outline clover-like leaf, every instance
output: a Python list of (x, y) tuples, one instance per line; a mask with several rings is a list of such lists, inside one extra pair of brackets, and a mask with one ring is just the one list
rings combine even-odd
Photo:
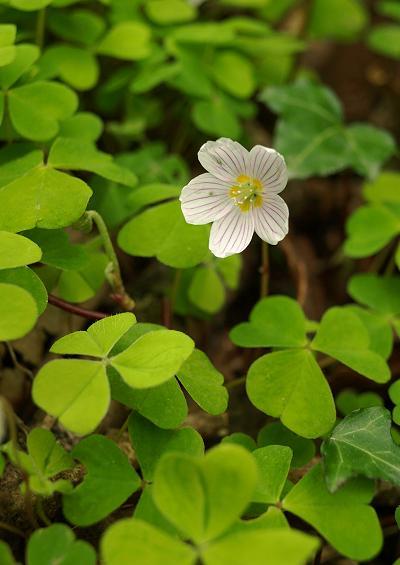
[(43, 162), (43, 152), (35, 148), (29, 143), (22, 142), (22, 143), (15, 142), (0, 149), (0, 186), (3, 186), (9, 183), (28, 172), (31, 169), (39, 165)]
[(92, 435), (82, 440), (72, 451), (71, 455), (85, 466), (86, 474), (82, 482), (74, 490), (63, 497), (63, 512), (67, 519), (74, 524), (80, 526), (87, 526), (100, 521), (124, 503), (127, 498), (140, 487), (141, 480), (131, 465), (127, 457), (113, 441), (100, 435)]
[(147, 388), (159, 385), (173, 377), (193, 351), (194, 343), (188, 336), (180, 332), (172, 330), (161, 330), (147, 333), (138, 339), (128, 348), (111, 359), (111, 364), (120, 374), (126, 383), (133, 388)]
[(379, 383), (387, 382), (390, 378), (390, 371), (388, 366), (382, 357), (369, 349), (370, 342), (368, 332), (358, 317), (347, 309), (336, 307), (327, 311), (323, 317), (316, 335), (311, 345), (313, 349), (324, 353), (340, 361), (354, 370), (367, 377)]
[(67, 233), (63, 229), (58, 230), (54, 229), (50, 230), (35, 228), (24, 233), (24, 235), (37, 244), (40, 248), (42, 252), (41, 263), (61, 269), (70, 270), (78, 270), (84, 267), (89, 258), (86, 249), (83, 245), (70, 243)]
[(79, 179), (45, 166), (39, 166), (29, 171), (23, 176), (0, 188), (0, 229), (15, 232), (26, 230), (36, 227), (51, 229), (69, 226), (80, 218), (84, 212), (88, 201), (91, 195), (91, 190), (87, 184)]
[(101, 41), (97, 47), (97, 53), (129, 61), (143, 59), (150, 55), (151, 49), (151, 30), (147, 25), (139, 21), (125, 21), (118, 23), (112, 27)]
[(58, 76), (67, 83), (77, 90), (87, 90), (92, 88), (96, 85), (99, 74), (99, 68), (98, 63), (94, 55), (88, 50), (69, 45), (54, 45), (45, 51), (44, 55), (40, 58), (40, 78), (54, 78)]
[(133, 554), (137, 563), (146, 563), (146, 565), (156, 565), (160, 563), (178, 563), (182, 565), (192, 565), (196, 562), (197, 556), (193, 548), (177, 539), (168, 535), (144, 521), (135, 518), (131, 518), (118, 521), (108, 528), (101, 541), (101, 552), (103, 565), (121, 565), (121, 563), (129, 563)]
[(0, 285), (0, 341), (14, 340), (24, 336), (32, 329), (36, 322), (38, 315), (38, 309), (35, 301), (31, 294), (24, 289), (16, 285), (1, 282)]
[(260, 300), (252, 310), (250, 316), (250, 321), (238, 325), (233, 328), (230, 333), (230, 337), (235, 344), (244, 347), (302, 347), (307, 343), (306, 334), (306, 319), (300, 305), (294, 300), (285, 296), (272, 296)]
[(311, 352), (304, 350), (286, 350), (272, 353), (262, 356), (253, 363), (248, 372), (246, 388), (250, 401), (260, 410), (273, 417), (280, 417), (282, 423), (295, 433), (307, 438), (314, 438), (322, 435), (330, 430), (335, 421), (335, 407), (331, 391), (320, 368)]
[[(359, 393), (351, 388), (340, 390), (340, 393), (336, 396), (335, 401), (339, 412), (346, 416), (356, 410), (363, 408), (368, 408), (376, 406), (383, 406), (384, 402), (382, 397), (378, 394), (371, 391)], [(389, 396), (390, 394), (390, 386), (389, 388)]]
[(308, 463), (315, 455), (315, 445), (313, 441), (302, 437), (296, 434), (287, 428), (280, 422), (272, 422), (265, 425), (259, 432), (257, 438), (257, 446), (260, 448), (267, 446), (272, 446), (276, 445), (289, 447), (292, 451), (291, 468), (297, 468), (302, 467)]
[(95, 565), (96, 561), (96, 554), (93, 548), (88, 542), (81, 540), (76, 540), (73, 532), (69, 527), (64, 524), (53, 524), (47, 528), (39, 529), (34, 532), (29, 540), (27, 548), (27, 565), (51, 565), (55, 563), (65, 564), (70, 563), (78, 563), (81, 565)]
[(142, 389), (134, 389), (128, 386), (116, 370), (110, 367), (108, 373), (111, 389), (112, 398), (133, 409), (162, 429), (170, 429), (175, 428), (182, 424), (188, 413), (188, 409), (185, 397), (177, 381), (174, 377), (165, 382), (160, 385), (150, 388)]
[(55, 342), (51, 348), (52, 352), (60, 354), (83, 355), (98, 357), (106, 357), (114, 346), (129, 329), (136, 323), (136, 319), (133, 313), (128, 312), (107, 317), (94, 323), (85, 331), (79, 331), (68, 334)]
[(146, 14), (150, 20), (159, 25), (167, 25), (176, 24), (192, 20), (196, 17), (197, 11), (195, 5), (192, 5), (184, 0), (149, 0), (144, 6)]
[(101, 363), (87, 360), (67, 359), (52, 360), (41, 368), (34, 381), (32, 391), (33, 400), (39, 407), (58, 419), (65, 427), (78, 435), (84, 435), (93, 431), (105, 415), (108, 409), (110, 400), (110, 390), (105, 368)]
[(257, 481), (257, 467), (252, 455), (240, 446), (225, 444), (208, 451), (204, 458), (195, 457), (176, 453), (169, 453), (164, 456), (157, 467), (154, 479), (153, 496), (155, 503), (167, 519), (185, 536), (197, 543), (212, 540), (227, 530), (241, 514), (249, 503)]
[(275, 504), (279, 502), (287, 477), (290, 467), (292, 456), (292, 452), (290, 448), (286, 446), (274, 445), (263, 447), (253, 451), (253, 455), (259, 468), (259, 479), (252, 500), (256, 502), (271, 504)]
[(178, 452), (193, 455), (202, 455), (204, 452), (204, 444), (202, 438), (196, 430), (190, 427), (173, 430), (164, 430), (156, 426), (149, 421), (138, 414), (132, 413), (129, 419), (129, 423), (128, 427), (132, 443), (144, 477), (145, 481), (152, 481), (157, 463), (163, 455), (168, 452)]
[(113, 160), (112, 156), (97, 149), (95, 145), (89, 141), (74, 138), (58, 137), (50, 149), (48, 160), (48, 164), (53, 167), (58, 169), (90, 171), (109, 180), (128, 186), (134, 186), (137, 181), (136, 176), (129, 170), (116, 164)]
[(205, 565), (219, 565), (224, 564), (239, 565), (246, 562), (252, 563), (252, 565), (263, 565), (268, 557), (268, 565), (302, 565), (311, 559), (317, 550), (319, 543), (318, 539), (297, 530), (291, 530), (280, 527), (276, 528), (237, 532), (223, 537), (219, 540), (205, 548), (203, 555)]
[(4, 565), (17, 565), (17, 563), (14, 559), (13, 555), (10, 548), (9, 547), (4, 541), (0, 540), (0, 562)]
[(18, 133), (25, 138), (37, 141), (44, 141), (52, 138), (59, 132), (59, 122), (69, 117), (76, 111), (78, 104), (76, 93), (64, 85), (58, 83), (47, 81), (38, 81), (30, 83), (8, 91), (8, 99), (10, 118), (13, 126)]
[(16, 26), (12, 24), (0, 24), (0, 67), (10, 64), (14, 59), (16, 55), (16, 50), (14, 44), (15, 39), (16, 35)]
[(41, 249), (33, 242), (29, 239), (20, 235), (4, 231), (0, 231), (0, 246), (1, 250), (0, 263), (0, 269), (6, 269), (18, 267), (39, 261), (42, 255)]
[(332, 91), (323, 86), (306, 81), (300, 81), (293, 84), (267, 88), (261, 95), (261, 99), (280, 115), (277, 130), (276, 141), (277, 147), (287, 160), (290, 176), (298, 178), (306, 178), (314, 174), (326, 175), (350, 166), (361, 174), (371, 177), (377, 174), (380, 167), (393, 153), (395, 146), (392, 137), (385, 132), (364, 124), (354, 124), (347, 129), (343, 122), (341, 104)]
[(40, 51), (36, 45), (26, 44), (20, 44), (15, 47), (15, 56), (12, 62), (5, 66), (0, 68), (0, 88), (6, 91), (26, 72), (39, 57)]
[[(369, 256), (375, 253), (388, 244), (400, 231), (400, 212), (393, 207), (391, 209), (380, 204), (373, 204), (360, 207), (351, 215), (346, 225), (347, 237), (344, 247), (346, 255), (356, 258)], [(373, 231), (370, 225), (374, 225)]]
[(393, 331), (389, 321), (386, 316), (378, 312), (369, 310), (353, 304), (351, 305), (345, 306), (345, 309), (353, 313), (361, 320), (368, 333), (370, 342), (369, 349), (383, 357), (386, 361), (390, 357), (393, 346)]
[(334, 429), (327, 439), (323, 442), (322, 451), (326, 482), (330, 491), (335, 491), (349, 478), (360, 475), (375, 479), (379, 478), (390, 482), (396, 485), (400, 485), (400, 447), (394, 443), (390, 432), (391, 426), (391, 419), (389, 411), (382, 407), (378, 406), (354, 411), (343, 419)]
[(213, 365), (205, 354), (197, 349), (195, 349), (177, 372), (178, 379), (191, 396), (201, 408), (211, 414), (216, 415), (225, 411), (228, 403), (228, 394), (226, 389), (223, 385), (224, 381), (224, 377)]
[(136, 216), (125, 225), (119, 233), (118, 244), (124, 251), (132, 255), (148, 257), (156, 256), (158, 260), (169, 266), (177, 268), (186, 268), (194, 266), (202, 261), (208, 253), (208, 234), (209, 230), (207, 226), (193, 226), (186, 223), (182, 214), (178, 201), (172, 201), (148, 209)]
[(362, 304), (369, 307), (374, 310), (386, 315), (392, 316), (400, 313), (400, 278), (393, 276), (381, 276), (373, 274), (358, 274), (351, 277), (348, 287), (348, 292), (353, 298)]
[(69, 453), (65, 451), (63, 447), (57, 443), (55, 437), (49, 430), (41, 428), (35, 428), (28, 434), (27, 441), (27, 453), (20, 450), (16, 451), (11, 441), (3, 449), (8, 455), (11, 461), (16, 465), (22, 469), (29, 478), (29, 487), (31, 491), (42, 496), (49, 496), (56, 492), (66, 492), (72, 488), (70, 482), (64, 479), (49, 480), (59, 473), (73, 467), (74, 463), (72, 458)]

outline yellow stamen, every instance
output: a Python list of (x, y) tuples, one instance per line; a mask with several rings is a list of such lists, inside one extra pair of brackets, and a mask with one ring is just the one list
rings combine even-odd
[(230, 188), (230, 195), (234, 200), (235, 204), (240, 208), (242, 212), (248, 212), (254, 207), (261, 207), (263, 202), (262, 195), (262, 183), (257, 179), (244, 175), (239, 175), (236, 179), (236, 184)]

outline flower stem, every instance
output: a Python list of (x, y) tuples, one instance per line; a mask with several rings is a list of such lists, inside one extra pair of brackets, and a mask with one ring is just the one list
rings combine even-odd
[(37, 15), (36, 28), (36, 43), (41, 50), (43, 49), (44, 43), (45, 32), (46, 14), (46, 8), (40, 9)]
[(117, 256), (107, 227), (101, 215), (97, 211), (91, 210), (86, 212), (82, 219), (81, 225), (84, 226), (85, 221), (91, 225), (95, 224), (102, 239), (103, 246), (106, 254), (109, 260), (109, 264), (106, 270), (106, 277), (114, 292), (113, 299), (121, 305), (124, 309), (129, 311), (133, 309), (136, 304), (126, 291), (122, 279), (121, 272)]
[(269, 254), (268, 243), (262, 241), (262, 252), (260, 272), (261, 276), (260, 287), (260, 297), (262, 298), (268, 295), (269, 287), (269, 276), (270, 272), (269, 259)]
[(86, 309), (75, 305), (69, 302), (63, 300), (49, 293), (48, 298), (48, 302), (54, 306), (60, 309), (84, 318), (96, 320), (100, 320), (108, 316), (105, 313)]

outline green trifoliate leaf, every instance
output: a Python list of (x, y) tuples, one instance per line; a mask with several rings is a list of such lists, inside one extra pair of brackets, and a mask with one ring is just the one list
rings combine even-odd
[(400, 174), (393, 172), (382, 172), (373, 182), (365, 183), (363, 187), (363, 195), (370, 203), (384, 203), (382, 204), (400, 203)]
[(107, 317), (92, 324), (87, 331), (79, 331), (68, 334), (55, 342), (51, 348), (51, 352), (60, 354), (77, 355), (82, 355), (98, 357), (106, 357), (114, 346), (121, 338), (136, 322), (134, 314), (128, 312)]
[[(138, 21), (125, 21), (117, 24), (110, 29), (97, 47), (97, 53), (128, 61), (144, 59), (150, 55), (151, 51), (151, 31), (149, 27), (143, 23)], [(131, 41), (134, 36), (135, 41)]]
[(93, 524), (101, 520), (123, 504), (128, 497), (140, 487), (140, 479), (130, 463), (127, 457), (115, 443), (109, 439), (99, 435), (93, 435), (84, 439), (72, 450), (71, 455), (85, 466), (87, 472), (82, 483), (71, 492), (63, 497), (63, 512), (67, 519), (75, 525), (86, 526)]
[(150, 20), (157, 24), (164, 25), (170, 25), (189, 21), (195, 19), (197, 11), (194, 5), (192, 5), (184, 0), (148, 0), (145, 5), (145, 10), (146, 14)]
[(279, 422), (272, 422), (263, 427), (258, 434), (257, 441), (258, 447), (272, 446), (276, 445), (289, 447), (292, 453), (291, 468), (297, 468), (302, 467), (308, 463), (315, 455), (315, 445), (313, 441), (301, 437), (288, 429)]
[(118, 521), (108, 528), (101, 541), (101, 552), (103, 565), (121, 565), (121, 563), (129, 563), (133, 554), (138, 563), (149, 565), (158, 565), (162, 563), (178, 563), (182, 565), (194, 565), (197, 559), (197, 555), (192, 547), (169, 535), (142, 520), (131, 518)]
[(350, 296), (362, 304), (385, 315), (392, 316), (400, 313), (400, 278), (393, 276), (381, 276), (373, 274), (359, 274), (353, 276), (350, 280), (348, 287), (348, 291)]
[(87, 184), (79, 179), (45, 166), (40, 166), (33, 169), (23, 176), (12, 182), (0, 188), (0, 229), (16, 232), (38, 227), (49, 229), (59, 228), (71, 225), (81, 217), (85, 210), (88, 201), (91, 195), (91, 191)]
[(1, 68), (0, 69), (0, 87), (4, 90), (8, 90), (32, 65), (39, 57), (40, 51), (37, 46), (28, 44), (20, 44), (15, 47), (15, 57), (11, 63)]
[(370, 350), (380, 355), (387, 360), (392, 352), (393, 340), (393, 332), (390, 323), (386, 317), (378, 312), (371, 311), (355, 305), (349, 305), (345, 307), (345, 309), (355, 314), (362, 322), (368, 333), (370, 341)]
[[(47, 14), (47, 21), (49, 29), (57, 36), (62, 38), (70, 42), (92, 46), (100, 37), (105, 31), (106, 23), (100, 15), (91, 11), (83, 9), (77, 9), (72, 11), (60, 10), (52, 10)], [(75, 3), (74, 0), (53, 0), (52, 4), (65, 5)]]
[(59, 130), (59, 122), (69, 117), (76, 111), (78, 104), (78, 100), (76, 94), (70, 89), (62, 84), (46, 81), (37, 81), (14, 89), (9, 91), (8, 98), (10, 116), (12, 124), (16, 131), (23, 137), (36, 141), (43, 141), (48, 140), (55, 136)]
[(291, 490), (283, 501), (283, 508), (299, 517), (311, 525), (341, 554), (357, 561), (369, 560), (380, 551), (382, 544), (382, 534), (378, 518), (374, 509), (368, 504), (373, 496), (373, 483), (360, 479), (352, 480), (336, 493), (331, 494), (326, 486), (321, 465), (317, 465), (306, 474)]
[(43, 152), (34, 148), (33, 144), (27, 143), (19, 143), (15, 142), (10, 145), (3, 147), (0, 151), (0, 186), (3, 186), (9, 183), (28, 172), (31, 169), (43, 163)]
[(345, 41), (355, 39), (364, 28), (368, 22), (368, 13), (366, 9), (359, 0), (314, 0), (312, 5), (309, 25), (308, 30), (312, 37), (319, 38), (327, 38)]
[[(383, 406), (383, 399), (379, 394), (372, 392), (357, 393), (357, 392), (351, 389), (343, 389), (336, 397), (336, 404), (339, 411), (346, 416), (356, 410), (363, 408), (368, 408), (376, 406)], [(390, 387), (389, 389), (389, 395), (390, 393)]]
[(17, 565), (17, 563), (14, 559), (13, 555), (10, 548), (9, 547), (5, 542), (0, 540), (0, 562), (4, 565)]
[(194, 266), (201, 262), (208, 254), (208, 236), (209, 230), (208, 226), (193, 226), (186, 223), (182, 214), (179, 202), (173, 201), (150, 208), (146, 210), (128, 222), (119, 233), (118, 240), (119, 246), (130, 255), (147, 257), (156, 256), (159, 261), (169, 266), (177, 268), (186, 268)]
[(400, 485), (400, 447), (394, 443), (390, 433), (391, 419), (389, 411), (382, 407), (378, 406), (355, 411), (346, 417), (336, 426), (330, 435), (324, 442), (321, 450), (324, 460), (325, 480), (330, 491), (334, 492), (346, 481), (350, 478), (361, 474), (369, 478), (386, 480), (396, 485)]
[(100, 136), (103, 130), (103, 123), (100, 117), (95, 114), (88, 112), (78, 112), (61, 123), (59, 133), (61, 137), (68, 138), (75, 138), (91, 142), (96, 142)]
[(37, 228), (24, 233), (24, 235), (36, 243), (41, 249), (43, 254), (40, 262), (60, 269), (71, 270), (78, 270), (85, 266), (88, 259), (88, 254), (85, 247), (82, 245), (70, 243), (67, 233), (63, 230), (49, 230)]
[(257, 444), (253, 438), (246, 434), (241, 432), (235, 432), (229, 435), (222, 438), (221, 443), (227, 443), (232, 444), (239, 445), (243, 447), (249, 451), (252, 452), (257, 448)]
[(319, 543), (318, 539), (296, 530), (289, 530), (285, 528), (275, 528), (273, 529), (235, 533), (225, 536), (205, 549), (203, 555), (205, 565), (239, 565), (246, 562), (256, 565), (262, 565), (266, 563), (266, 555), (268, 560), (268, 565), (302, 565), (310, 560), (317, 550)]
[(307, 344), (306, 333), (306, 320), (303, 312), (297, 301), (285, 296), (272, 296), (259, 301), (250, 314), (250, 321), (236, 326), (230, 333), (230, 337), (235, 344), (244, 347), (302, 347)]
[(53, 0), (9, 0), (10, 6), (19, 10), (26, 11), (35, 11), (40, 10), (44, 8), (50, 4)]
[(391, 384), (388, 390), (388, 393), (390, 398), (394, 404), (400, 404), (400, 379), (398, 379)]
[(0, 341), (5, 341), (17, 339), (23, 337), (32, 329), (36, 322), (38, 314), (38, 309), (35, 301), (31, 294), (22, 288), (13, 284), (4, 283), (0, 283)]
[(259, 479), (255, 491), (251, 501), (270, 504), (276, 504), (280, 499), (287, 477), (290, 467), (292, 456), (292, 452), (289, 447), (277, 445), (273, 445), (260, 448), (252, 452), (259, 468)]
[[(400, 231), (400, 212), (393, 208), (389, 208), (378, 203), (360, 207), (351, 215), (346, 225), (347, 238), (345, 242), (344, 249), (346, 255), (356, 258), (369, 256), (375, 253), (388, 244)], [(371, 231), (371, 225), (375, 227)]]
[(84, 540), (76, 540), (74, 534), (70, 528), (63, 524), (53, 524), (47, 528), (36, 530), (30, 538), (27, 549), (27, 565), (51, 565), (55, 563), (62, 565), (68, 565), (71, 563), (79, 563), (79, 565), (95, 565), (96, 561), (96, 555), (92, 546)]
[(255, 90), (256, 84), (254, 69), (250, 60), (234, 51), (221, 51), (215, 55), (212, 70), (212, 74), (215, 82), (224, 90), (228, 93), (239, 98), (249, 98)]
[(109, 262), (108, 258), (104, 253), (91, 251), (89, 255), (86, 263), (82, 268), (77, 271), (62, 271), (57, 281), (56, 288), (56, 294), (65, 300), (75, 303), (83, 302), (93, 297), (101, 287), (105, 280), (105, 272)]
[(280, 418), (283, 424), (295, 433), (308, 438), (315, 438), (324, 434), (330, 430), (335, 421), (335, 407), (331, 391), (320, 368), (311, 352), (304, 350), (287, 350), (264, 355), (253, 363), (249, 370), (247, 378), (247, 392), (250, 400), (258, 409), (271, 416)]
[(249, 503), (257, 482), (257, 467), (252, 455), (240, 446), (224, 444), (209, 451), (204, 458), (192, 457), (183, 454), (171, 453), (164, 455), (157, 467), (154, 479), (153, 496), (155, 503), (167, 519), (186, 537), (197, 543), (209, 541), (223, 533), (237, 520)]
[(42, 496), (49, 496), (56, 492), (65, 492), (72, 488), (69, 482), (63, 479), (51, 481), (51, 477), (74, 466), (73, 458), (57, 443), (55, 438), (52, 433), (48, 430), (40, 428), (35, 428), (29, 434), (27, 440), (27, 454), (21, 451), (16, 452), (10, 442), (6, 447), (6, 451), (13, 463), (22, 468), (25, 473), (29, 476), (29, 486), (31, 491)]
[(40, 247), (35, 243), (29, 239), (20, 235), (4, 231), (0, 231), (0, 247), (1, 251), (0, 260), (0, 269), (8, 269), (26, 265), (37, 262), (41, 259), (42, 253)]
[(48, 159), (48, 164), (53, 167), (60, 169), (73, 170), (83, 170), (95, 173), (109, 180), (129, 186), (133, 186), (137, 183), (137, 178), (131, 171), (116, 164), (113, 160), (112, 156), (97, 149), (93, 143), (83, 140), (79, 140), (72, 138), (66, 138), (58, 137), (51, 148)]
[(189, 287), (188, 294), (190, 300), (195, 306), (208, 313), (212, 314), (218, 312), (224, 304), (225, 298), (225, 292), (223, 284), (220, 278), (213, 267), (203, 266), (199, 266), (195, 271)]
[(39, 407), (60, 420), (63, 425), (77, 435), (86, 435), (95, 429), (107, 412), (110, 400), (110, 393), (108, 379), (103, 365), (93, 361), (69, 359), (51, 361), (41, 368), (34, 381), (32, 391), (33, 400)]
[(368, 44), (371, 49), (383, 55), (396, 59), (400, 59), (400, 25), (390, 24), (382, 24), (373, 28), (368, 35)]
[(96, 59), (90, 51), (78, 47), (67, 45), (56, 46), (56, 45), (46, 50), (40, 61), (40, 73), (39, 78), (43, 78), (47, 79), (59, 77), (65, 82), (77, 90), (87, 90), (93, 88), (97, 83), (99, 72), (99, 67)]
[(12, 24), (2, 24), (0, 27), (0, 67), (10, 64), (14, 59), (16, 55), (16, 49), (14, 45), (15, 38), (16, 34), (16, 26)]
[(146, 184), (139, 187), (132, 192), (129, 198), (130, 210), (132, 214), (136, 214), (148, 205), (168, 200), (174, 197), (178, 197), (181, 191), (181, 187), (175, 185), (171, 185), (163, 183), (152, 183), (150, 184)]
[(175, 430), (163, 430), (153, 424), (149, 421), (138, 414), (133, 413), (130, 417), (129, 422), (129, 431), (131, 439), (144, 479), (149, 482), (153, 480), (154, 473), (158, 462), (163, 455), (168, 452), (174, 452), (185, 453), (191, 455), (202, 455), (204, 452), (204, 444), (202, 439), (198, 432), (192, 428), (183, 428)]
[(133, 409), (159, 427), (165, 429), (171, 429), (180, 426), (188, 415), (188, 409), (185, 397), (176, 379), (173, 378), (158, 386), (146, 389), (134, 389), (127, 385), (120, 375), (111, 367), (108, 372), (111, 388), (112, 398)]
[(236, 254), (229, 257), (221, 259), (215, 259), (215, 265), (217, 270), (223, 278), (225, 283), (229, 289), (236, 289), (239, 284), (240, 274), (242, 266), (242, 258), (240, 254)]
[(192, 110), (192, 118), (194, 123), (200, 131), (210, 135), (219, 136), (226, 136), (234, 139), (240, 136), (241, 132), (241, 127), (240, 120), (237, 114), (227, 98), (221, 94), (213, 94), (209, 100), (199, 100), (194, 103)]
[(172, 330), (161, 330), (147, 333), (140, 338), (124, 351), (111, 359), (111, 364), (120, 374), (126, 383), (133, 388), (149, 388), (159, 385), (173, 377), (193, 351), (194, 343), (186, 334)]
[(228, 394), (226, 389), (223, 385), (224, 381), (224, 377), (213, 365), (208, 358), (202, 351), (195, 349), (177, 372), (178, 379), (190, 395), (197, 403), (201, 408), (211, 414), (216, 415), (225, 411), (228, 403)]
[(306, 178), (312, 175), (326, 175), (343, 169), (350, 166), (359, 173), (370, 177), (376, 175), (380, 167), (392, 154), (395, 148), (392, 138), (384, 131), (362, 124), (355, 124), (347, 128), (343, 122), (342, 109), (339, 101), (333, 93), (325, 87), (308, 82), (300, 82), (286, 86), (266, 88), (260, 98), (276, 112), (281, 115), (277, 128), (276, 144), (279, 151), (284, 154), (287, 161), (290, 175), (297, 178)]
[(316, 335), (311, 345), (313, 349), (324, 353), (338, 360), (364, 376), (380, 383), (387, 382), (390, 378), (390, 371), (388, 366), (382, 357), (369, 349), (370, 342), (368, 332), (358, 317), (347, 309), (336, 307), (327, 311), (323, 317)]

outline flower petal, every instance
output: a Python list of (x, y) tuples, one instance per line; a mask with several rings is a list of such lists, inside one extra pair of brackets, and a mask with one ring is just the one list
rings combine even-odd
[(234, 181), (238, 176), (246, 174), (248, 169), (249, 153), (242, 145), (227, 138), (221, 138), (216, 141), (209, 141), (202, 146), (199, 151), (198, 156), (200, 162), (205, 169), (212, 174), (221, 179), (230, 182)]
[(210, 234), (209, 247), (212, 253), (217, 257), (224, 258), (242, 251), (248, 246), (252, 238), (254, 231), (254, 219), (250, 212), (246, 213), (242, 212), (236, 205), (227, 215), (213, 223)]
[(251, 176), (261, 181), (262, 184), (266, 193), (279, 193), (285, 188), (288, 178), (286, 163), (282, 155), (273, 149), (265, 147), (260, 145), (256, 145), (251, 149), (250, 154), (249, 168)]
[(287, 235), (289, 227), (288, 225), (289, 213), (288, 207), (282, 198), (275, 194), (264, 196), (262, 207), (253, 209), (253, 213), (256, 233), (263, 240), (270, 244), (275, 245)]
[(208, 173), (205, 173), (194, 178), (183, 189), (180, 196), (181, 208), (187, 223), (198, 225), (209, 223), (222, 217), (228, 213), (234, 206), (233, 200), (229, 196), (230, 185)]

